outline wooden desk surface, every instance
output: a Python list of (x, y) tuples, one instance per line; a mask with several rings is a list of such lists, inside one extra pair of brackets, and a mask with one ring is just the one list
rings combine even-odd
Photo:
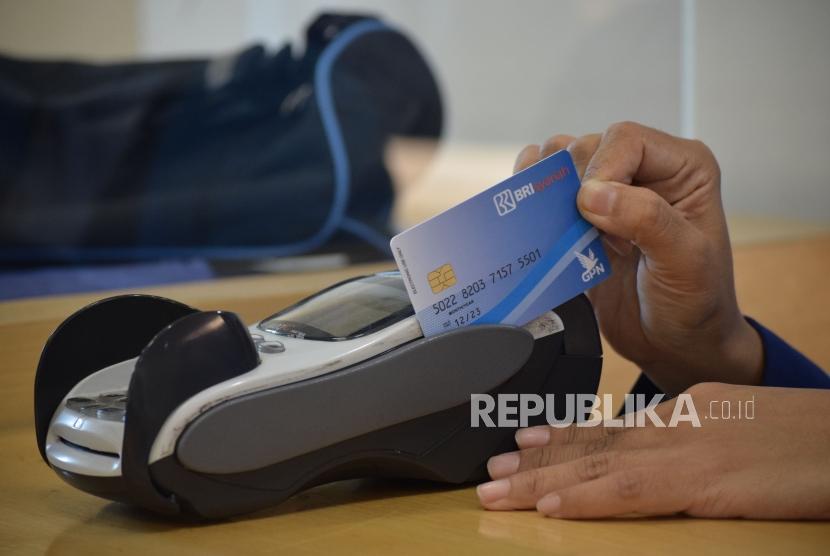
[[(472, 487), (449, 489), (415, 483), (372, 480), (350, 481), (319, 487), (297, 496), (276, 509), (227, 522), (196, 526), (170, 523), (75, 490), (60, 481), (38, 456), (33, 431), (32, 398), (34, 371), (40, 351), (49, 333), (66, 315), (103, 294), (87, 294), (0, 303), (0, 448), (0, 554), (148, 553), (154, 555), (294, 553), (500, 553), (710, 553), (716, 550), (732, 553), (830, 553), (830, 523), (762, 522), (676, 518), (594, 521), (567, 521), (542, 518), (533, 512), (487, 512), (480, 509)], [(827, 369), (830, 365), (830, 293), (830, 235), (806, 240), (740, 247), (735, 252), (736, 278), (743, 311), (771, 327)], [(378, 270), (378, 265), (300, 275), (263, 276), (145, 290), (175, 298), (201, 308), (219, 308), (237, 311), (247, 323), (264, 317), (273, 310), (344, 277)], [(621, 395), (634, 379), (637, 370), (616, 355), (607, 353), (600, 391)]]

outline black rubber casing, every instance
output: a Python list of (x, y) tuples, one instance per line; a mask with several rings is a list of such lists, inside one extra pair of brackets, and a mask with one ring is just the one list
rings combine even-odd
[[(143, 296), (128, 296), (103, 301), (78, 312), (65, 322), (83, 322), (88, 336), (113, 328), (111, 317), (117, 314), (121, 322), (135, 322), (136, 331), (119, 329), (119, 338), (137, 336), (127, 347), (90, 359), (68, 371), (58, 364), (79, 355), (69, 339), (61, 338), (61, 330), (70, 330), (65, 323), (53, 336), (43, 353), (36, 380), (36, 407), (38, 442), (42, 455), (49, 420), (63, 397), (80, 379), (106, 366), (141, 354), (129, 387), (121, 477), (110, 478), (92, 477), (55, 469), (66, 482), (95, 495), (132, 504), (163, 514), (214, 519), (250, 512), (276, 505), (295, 493), (315, 485), (342, 479), (371, 476), (411, 478), (455, 484), (485, 480), (487, 458), (516, 448), (513, 428), (470, 427), (470, 402), (356, 436), (274, 464), (239, 473), (202, 473), (186, 468), (175, 454), (148, 465), (150, 448), (162, 424), (176, 407), (197, 392), (255, 368), (260, 360), (246, 328), (233, 313), (201, 312), (171, 301)], [(602, 356), (599, 334), (591, 305), (582, 295), (554, 309), (564, 323), (564, 331), (537, 339), (527, 360), (509, 379), (488, 393), (553, 394), (556, 409), (565, 407), (564, 394), (596, 394), (601, 372)], [(338, 378), (352, 368), (346, 368), (315, 378), (337, 388)], [(291, 442), (294, 427), (290, 419), (274, 442)], [(372, 399), (342, 400), (347, 404), (372, 404)], [(529, 425), (544, 424), (544, 415), (529, 418)], [(141, 312), (141, 318), (129, 319), (126, 310)], [(464, 353), (457, 353), (454, 358), (463, 366)], [(310, 407), (309, 412), (327, 411), (325, 407)], [(453, 332), (460, 335), (479, 326)], [(156, 325), (156, 334), (150, 335), (149, 329)]]

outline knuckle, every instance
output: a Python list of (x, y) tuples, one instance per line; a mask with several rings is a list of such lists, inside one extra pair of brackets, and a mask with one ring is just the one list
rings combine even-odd
[(584, 482), (592, 480), (607, 474), (610, 467), (613, 456), (609, 453), (597, 453), (587, 456), (582, 459), (577, 467), (577, 476), (579, 480)]
[(557, 134), (552, 136), (546, 140), (543, 146), (543, 150), (547, 151), (556, 150), (560, 150), (567, 147), (574, 139), (572, 136), (564, 134)]
[(533, 144), (529, 144), (520, 150), (514, 162), (514, 169), (518, 169), (528, 163), (532, 159), (539, 158), (540, 146)]
[(604, 434), (603, 435), (588, 442), (584, 445), (583, 454), (587, 456), (596, 454), (600, 454), (608, 450), (614, 441), (614, 437), (610, 435)]
[(571, 425), (565, 428), (555, 429), (551, 437), (552, 444), (555, 443), (565, 445), (569, 445), (578, 441), (580, 432), (578, 428), (574, 425)]
[(577, 154), (584, 150), (586, 142), (585, 136), (583, 136), (576, 138), (572, 138), (572, 139), (567, 146), (568, 151), (573, 155)]
[(579, 440), (580, 434), (580, 429), (573, 425), (567, 428), (566, 442), (569, 444), (573, 443)]
[(706, 157), (715, 158), (712, 152), (706, 144), (702, 141), (698, 139), (689, 139), (690, 143), (695, 151)]
[(606, 132), (607, 138), (625, 138), (639, 135), (643, 127), (642, 125), (632, 121), (620, 121), (609, 126)]
[(592, 162), (600, 144), (601, 136), (597, 134), (589, 134), (574, 140), (567, 146), (567, 150), (571, 155), (577, 170), (580, 176), (590, 176), (592, 172)]
[(714, 153), (704, 142), (696, 139), (689, 141), (692, 151), (696, 153), (696, 158), (698, 161), (697, 168), (703, 182), (708, 183), (712, 183), (719, 187), (720, 185), (720, 166)]
[(595, 149), (596, 142), (594, 138), (596, 136), (587, 135), (574, 139), (572, 138), (571, 142), (567, 145), (567, 149), (575, 159), (585, 160), (591, 157)]
[(561, 445), (567, 443), (568, 428), (556, 427), (550, 427), (550, 436), (548, 441), (548, 445)]
[(530, 470), (515, 476), (519, 483), (519, 491), (534, 496), (540, 496), (544, 494), (545, 479), (543, 470), (535, 469), (534, 470)]
[(557, 463), (565, 462), (569, 462), (577, 460), (585, 456), (584, 447), (578, 444), (567, 447), (559, 451), (557, 455)]
[(692, 139), (691, 142), (696, 152), (698, 152), (702, 159), (713, 164), (717, 165), (717, 161), (715, 156), (713, 152), (709, 147), (709, 146), (702, 141), (698, 139)]
[(644, 478), (642, 472), (629, 470), (617, 474), (614, 483), (614, 489), (617, 496), (621, 499), (628, 500), (640, 498), (643, 492), (644, 486)]
[(583, 138), (581, 137), (573, 141), (567, 147), (568, 151), (574, 159), (574, 163), (584, 164), (590, 158), (592, 153), (590, 152), (588, 142)]
[(521, 453), (520, 469), (533, 469), (547, 466), (552, 458), (553, 454), (551, 449), (547, 447), (538, 448), (524, 451)]

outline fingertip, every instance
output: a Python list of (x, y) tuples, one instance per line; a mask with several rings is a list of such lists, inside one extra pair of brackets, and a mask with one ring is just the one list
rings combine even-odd
[(480, 502), (485, 507), (489, 507), (493, 505), (497, 502), (506, 498), (510, 491), (510, 481), (507, 479), (498, 479), (498, 480), (482, 483), (476, 487), (476, 492)]
[(487, 463), (487, 469), (490, 476), (494, 480), (506, 477), (517, 472), (520, 465), (520, 456), (518, 452), (507, 452), (490, 458)]
[(515, 437), (516, 442), (519, 448), (524, 449), (546, 446), (550, 440), (550, 427), (542, 425), (544, 426), (526, 428), (517, 430)]
[(510, 511), (519, 509), (508, 499), (503, 499), (492, 502), (486, 503), (481, 504), (483, 509), (490, 511)]
[(610, 183), (597, 180), (589, 180), (583, 182), (577, 193), (577, 203), (581, 211), (590, 213), (599, 216), (609, 216), (613, 211), (617, 196), (616, 187)]
[(573, 136), (564, 134), (558, 134), (549, 138), (542, 146), (540, 150), (543, 158), (561, 150), (565, 149), (577, 139)]
[(561, 517), (561, 497), (556, 493), (552, 493), (543, 497), (537, 502), (536, 507), (537, 511), (548, 517)]
[(516, 173), (541, 160), (540, 145), (531, 144), (524, 147), (519, 153), (515, 161), (513, 171)]

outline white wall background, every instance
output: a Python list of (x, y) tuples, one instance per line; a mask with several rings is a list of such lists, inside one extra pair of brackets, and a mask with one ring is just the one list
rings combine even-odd
[(524, 143), (542, 140), (553, 132), (584, 133), (604, 128), (609, 122), (631, 118), (675, 132), (680, 132), (681, 28), (681, 3), (677, 1), (647, 0), (523, 0), (516, 2), (484, 0), (333, 0), (279, 1), (251, 0), (241, 3), (212, 3), (195, 0), (141, 0), (140, 6), (140, 52), (147, 56), (188, 55), (203, 51), (220, 52), (245, 42), (258, 41), (277, 46), (289, 39), (301, 45), (301, 30), (319, 11), (334, 10), (378, 13), (411, 35), (433, 63), (447, 99), (450, 140), (491, 143)]
[(830, 222), (830, 46), (830, 3), (826, 0), (729, 0), (698, 0), (697, 48), (696, 127), (698, 136), (710, 145), (719, 158), (725, 177), (724, 195), (727, 208), (735, 212), (754, 214), (776, 214)]
[[(137, 56), (168, 57), (226, 52), (256, 41), (278, 46), (288, 40), (301, 44), (301, 30), (321, 9), (378, 13), (410, 34), (431, 60), (443, 85), (448, 113), (448, 137), (451, 142), (514, 146), (542, 140), (555, 132), (581, 133), (600, 130), (618, 119), (636, 120), (676, 133), (696, 136), (707, 142), (719, 157), (725, 177), (724, 194), (730, 214), (771, 216), (830, 223), (830, 71), (830, 3), (826, 0), (412, 0), (122, 0), (119, 15), (108, 0), (0, 0), (0, 50), (43, 55), (49, 54), (100, 58), (121, 57), (131, 43)], [(60, 25), (69, 19), (54, 14), (75, 12), (70, 33)], [(120, 34), (111, 32), (126, 21), (134, 22)], [(21, 22), (30, 24), (32, 33), (20, 34)], [(80, 36), (96, 36), (95, 44), (76, 38)]]

